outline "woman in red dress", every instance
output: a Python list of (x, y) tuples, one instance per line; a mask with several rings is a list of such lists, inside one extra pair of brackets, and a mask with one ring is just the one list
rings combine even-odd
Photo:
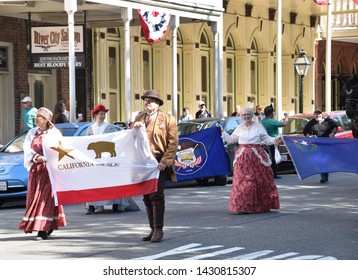
[(37, 126), (29, 131), (26, 136), (23, 147), (24, 151), (24, 165), (29, 172), (28, 189), (26, 201), (26, 209), (25, 214), (18, 227), (26, 233), (32, 233), (32, 231), (38, 231), (37, 239), (47, 239), (53, 230), (57, 230), (59, 226), (66, 226), (66, 221), (62, 205), (55, 206), (55, 203), (50, 180), (48, 171), (46, 165), (46, 159), (44, 156), (42, 143), (44, 139), (58, 139), (62, 137), (61, 132), (52, 125), (52, 119), (53, 113), (48, 109), (43, 107), (37, 110), (35, 121)]
[(271, 168), (271, 162), (270, 158), (261, 145), (263, 143), (270, 145), (274, 144), (278, 141), (279, 137), (274, 138), (269, 136), (261, 123), (254, 121), (254, 113), (252, 108), (246, 108), (241, 111), (241, 117), (244, 122), (237, 127), (231, 135), (223, 131), (223, 139), (229, 143), (239, 143), (239, 147), (235, 154), (234, 165), (232, 189), (230, 197), (229, 211), (233, 213), (249, 213), (268, 212), (272, 209), (279, 209), (280, 205), (278, 191), (274, 181), (273, 172)]

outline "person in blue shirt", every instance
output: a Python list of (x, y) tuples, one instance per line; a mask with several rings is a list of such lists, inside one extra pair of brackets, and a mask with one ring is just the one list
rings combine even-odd
[[(274, 119), (274, 110), (272, 105), (268, 106), (264, 109), (265, 118), (261, 119), (261, 123), (265, 128), (269, 136), (274, 137), (278, 137), (279, 135), (279, 127), (283, 127), (286, 126), (288, 119), (288, 114), (286, 113), (284, 114), (285, 118), (280, 121)], [(274, 178), (277, 179), (281, 178), (278, 174), (278, 169), (275, 157), (275, 145), (270, 145), (269, 148), (270, 155), (272, 163), (271, 166), (274, 174)]]
[(21, 101), (23, 108), (22, 113), (21, 111), (20, 128), (20, 133), (28, 131), (33, 128), (36, 127), (35, 120), (37, 109), (32, 105), (32, 101), (31, 97), (27, 96), (21, 100)]

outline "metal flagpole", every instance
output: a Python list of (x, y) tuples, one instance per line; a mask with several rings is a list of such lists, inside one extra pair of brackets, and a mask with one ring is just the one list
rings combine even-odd
[(332, 11), (332, 0), (328, 0), (327, 10), (327, 14), (326, 43), (326, 61), (325, 82), (325, 111), (330, 113), (331, 109), (331, 33)]
[(276, 60), (277, 78), (276, 76), (277, 92), (277, 108), (275, 109), (277, 114), (277, 118), (280, 119), (282, 118), (282, 0), (277, 0), (277, 31)]
[(69, 63), (68, 61), (69, 69), (69, 89), (70, 109), (70, 122), (75, 122), (76, 118), (76, 101), (75, 78), (75, 57), (74, 34), (74, 15), (77, 10), (77, 1), (65, 0), (64, 4), (64, 8), (68, 15), (68, 22), (69, 44)]

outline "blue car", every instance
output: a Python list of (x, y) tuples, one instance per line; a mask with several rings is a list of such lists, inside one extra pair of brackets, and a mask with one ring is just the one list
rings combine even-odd
[[(27, 133), (22, 133), (10, 141), (0, 149), (0, 206), (13, 204), (24, 203), (26, 199), (28, 180), (28, 172), (24, 166), (23, 143)], [(92, 123), (88, 122), (82, 122), (78, 123), (68, 123), (54, 124), (61, 132), (65, 136), (82, 136), (86, 135), (87, 129)], [(119, 131), (123, 130), (121, 126), (117, 126)]]

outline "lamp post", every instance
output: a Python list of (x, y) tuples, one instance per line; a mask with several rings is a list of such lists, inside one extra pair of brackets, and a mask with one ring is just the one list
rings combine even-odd
[(299, 113), (303, 113), (303, 79), (305, 75), (306, 77), (309, 67), (310, 67), (310, 63), (306, 56), (306, 52), (302, 49), (299, 54), (299, 56), (294, 65), (297, 73), (300, 78), (299, 98)]

